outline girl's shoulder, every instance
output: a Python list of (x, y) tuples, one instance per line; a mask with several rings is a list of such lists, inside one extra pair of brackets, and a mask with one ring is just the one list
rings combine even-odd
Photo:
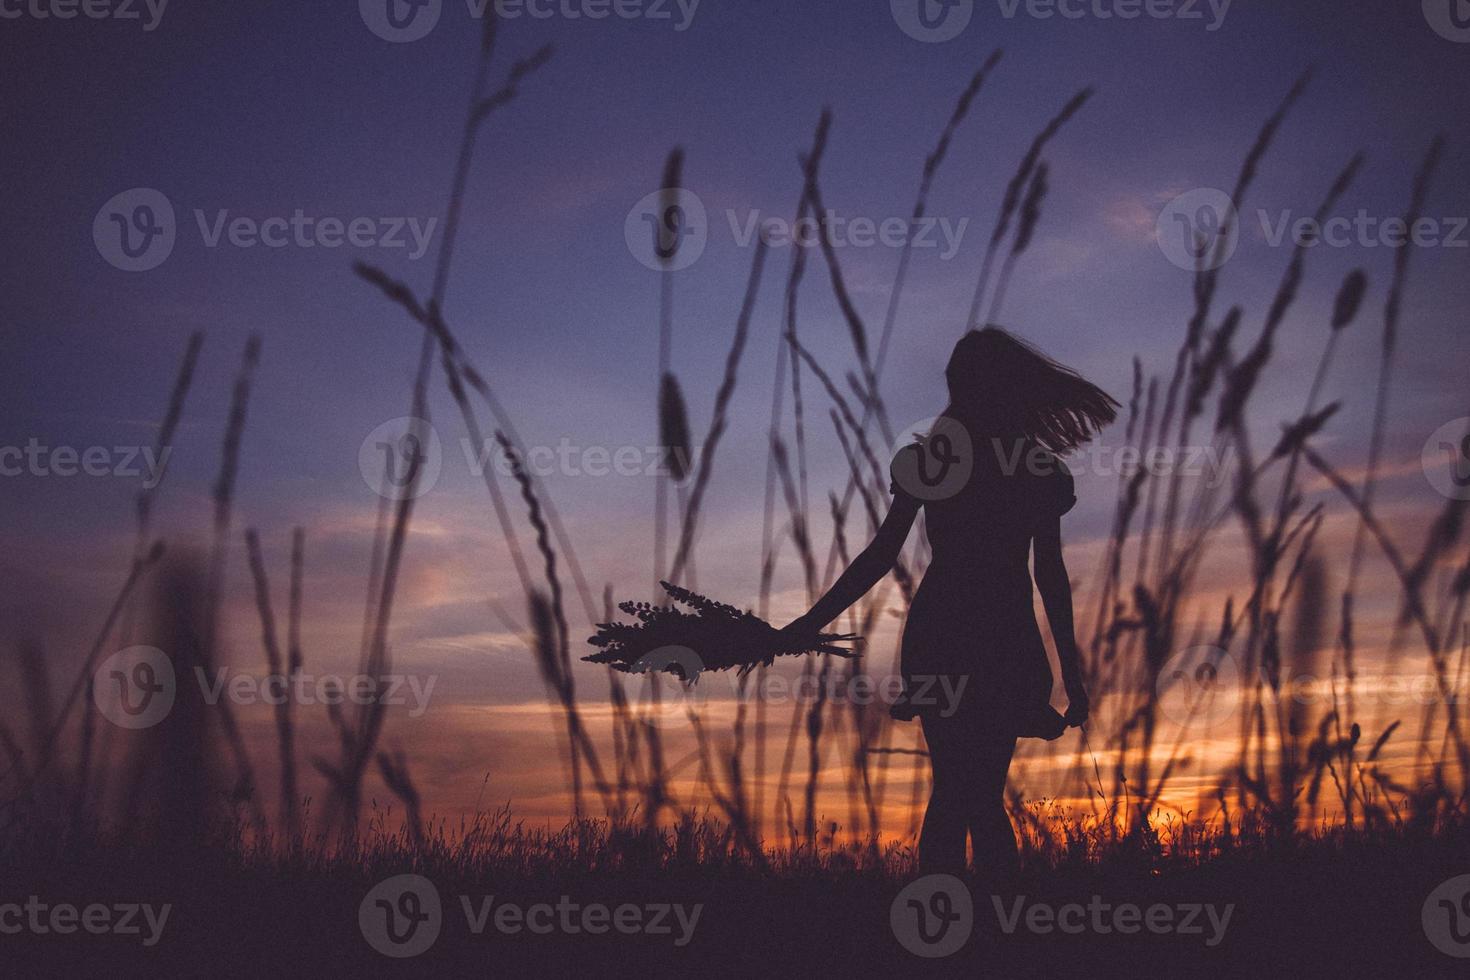
[(1034, 462), (1028, 467), (1036, 478), (1038, 487), (1037, 499), (1038, 509), (1046, 516), (1060, 516), (1070, 511), (1076, 505), (1075, 480), (1071, 471), (1061, 456), (1037, 445), (1029, 458)]
[(976, 472), (976, 448), (964, 427), (952, 418), (940, 417), (928, 431), (896, 450), (890, 466), (890, 494), (913, 498), (922, 503), (944, 500), (954, 496), (966, 489)]

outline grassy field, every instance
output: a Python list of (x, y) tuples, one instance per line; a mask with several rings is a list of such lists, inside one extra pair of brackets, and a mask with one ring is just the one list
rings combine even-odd
[[(1036, 856), (1010, 881), (967, 880), (974, 904), (967, 943), (951, 958), (926, 964), (899, 940), (889, 912), (913, 874), (907, 851), (769, 851), (759, 866), (735, 844), (727, 828), (692, 820), (652, 839), (640, 828), (611, 834), (605, 824), (587, 823), (552, 834), (528, 830), (494, 814), (418, 845), (401, 836), (365, 834), (355, 850), (327, 854), (311, 846), (264, 849), (226, 838), (191, 848), (126, 840), (82, 844), (60, 832), (7, 851), (7, 895), (46, 895), (50, 903), (149, 903), (163, 926), (153, 946), (147, 916), (138, 915), (139, 935), (6, 935), (7, 965), (26, 976), (199, 971), (215, 975), (317, 975), (326, 970), (372, 975), (524, 970), (535, 975), (580, 967), (621, 977), (690, 970), (723, 975), (793, 971), (864, 975), (940, 967), (947, 973), (985, 969), (1018, 976), (1047, 976), (1082, 967), (1099, 976), (1175, 969), (1193, 975), (1454, 976), (1464, 969), (1425, 940), (1421, 906), (1450, 869), (1470, 867), (1470, 837), (1463, 824), (1371, 834), (1331, 832), (1279, 844), (1264, 838), (1216, 837), (1191, 847), (1209, 858), (1172, 857), (1157, 847), (1117, 846), (1054, 866)], [(399, 961), (383, 956), (367, 937), (358, 912), (376, 886), (410, 873), (430, 881), (441, 902), (437, 936), (423, 951)], [(623, 932), (582, 916), (590, 906), (643, 909), (638, 932)], [(544, 935), (518, 919), (499, 929), (493, 916), (505, 905), (527, 910), (547, 905)]]

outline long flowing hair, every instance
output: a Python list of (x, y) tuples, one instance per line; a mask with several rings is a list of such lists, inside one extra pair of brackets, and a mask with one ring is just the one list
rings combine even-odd
[(1000, 327), (991, 325), (969, 332), (958, 341), (946, 369), (951, 401), (944, 414), (971, 428), (974, 434), (1021, 436), (1061, 456), (1072, 452), (1116, 419), (1118, 402), (1097, 386)]

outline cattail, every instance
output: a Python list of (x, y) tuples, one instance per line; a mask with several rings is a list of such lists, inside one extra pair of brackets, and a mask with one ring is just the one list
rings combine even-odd
[(1033, 141), (1007, 186), (999, 213), (985, 253), (970, 310), (967, 316), (967, 329), (978, 326), (982, 302), (985, 296), (996, 251), (1006, 234), (1022, 200), (1022, 194), (1046, 146), (1081, 109), (1091, 97), (1094, 90), (1090, 86), (1078, 92), (1044, 127)]
[(1319, 432), (1341, 407), (1341, 402), (1335, 402), (1318, 412), (1308, 414), (1289, 426), (1285, 427), (1283, 435), (1273, 451), (1271, 459), (1279, 459), (1298, 452), (1308, 439)]
[(878, 461), (861, 425), (833, 381), (810, 352), (805, 349), (793, 334), (788, 334), (786, 340), (799, 359), (806, 364), (821, 384), (841, 415), (843, 420), (855, 434), (861, 454), (873, 472), (877, 483), (883, 486), (886, 470)]
[(1048, 166), (1040, 161), (1033, 170), (1025, 198), (1021, 205), (1020, 221), (1012, 249), (1004, 261), (987, 317), (991, 321), (999, 317), (1019, 257), (1030, 244), (1040, 219), (1042, 203), (1048, 190)]
[(659, 207), (655, 231), (655, 254), (666, 267), (673, 261), (677, 253), (682, 229), (673, 225), (673, 221), (683, 221), (683, 215), (680, 202), (682, 189), (682, 172), (684, 153), (682, 147), (675, 147), (668, 156), (660, 189)]
[(295, 527), (292, 536), (291, 567), (288, 610), (288, 670), (293, 674), (299, 672), (303, 665), (300, 635), (302, 611), (302, 582), (304, 563), (305, 532), (303, 528)]
[(1205, 355), (1195, 364), (1186, 406), (1186, 415), (1191, 418), (1197, 417), (1203, 410), (1203, 402), (1228, 358), (1232, 339), (1241, 321), (1242, 311), (1238, 305), (1230, 310), (1225, 320), (1214, 333)]
[(564, 609), (563, 594), (557, 570), (557, 559), (543, 509), (519, 453), (504, 433), (497, 431), (495, 437), (511, 465), (512, 475), (520, 489), (543, 561), (549, 597), (544, 600), (534, 589), (528, 597), (536, 636), (535, 652), (545, 677), (561, 701), (568, 735), (573, 782), (575, 813), (581, 814), (581, 763), (586, 762), (595, 786), (605, 802), (609, 800), (610, 787), (603, 775), (595, 747), (587, 736), (578, 708), (568, 646), (568, 625)]
[[(269, 582), (258, 534), (254, 529), (247, 529), (245, 534), (263, 643), (270, 675), (284, 678), (299, 669), (299, 545), (299, 528), (293, 542), (293, 564), (288, 632), (288, 659), (282, 655), (273, 608), (271, 603)], [(281, 770), (281, 831), (294, 841), (298, 828), (294, 742), (290, 698), (284, 698), (275, 707)]]
[(519, 60), (514, 63), (505, 83), (500, 89), (478, 101), (472, 111), (470, 121), (470, 131), (474, 130), (488, 115), (512, 101), (518, 93), (518, 86), (527, 76), (547, 63), (552, 56), (553, 50), (549, 44), (539, 49), (529, 58)]
[[(1318, 557), (1310, 553), (1310, 541), (1304, 547), (1300, 566), (1301, 570), (1291, 648), (1293, 678), (1306, 681), (1317, 677), (1317, 657), (1324, 644), (1327, 594), (1327, 576), (1325, 563)], [(1288, 730), (1294, 736), (1300, 735), (1307, 723), (1305, 700), (1292, 695)]]
[(725, 372), (720, 386), (716, 393), (711, 425), (702, 445), (698, 471), (685, 509), (684, 520), (670, 578), (677, 580), (692, 549), (704, 493), (710, 479), (715, 452), (726, 428), (728, 409), (736, 387), (739, 366), (742, 359), (757, 298), (767, 249), (764, 235), (757, 243), (751, 271), (731, 347), (726, 359)]
[(1363, 270), (1359, 268), (1352, 271), (1345, 279), (1337, 296), (1331, 325), (1334, 331), (1341, 330), (1348, 326), (1355, 318), (1359, 310), (1367, 285), (1367, 278)]
[(221, 466), (213, 491), (217, 533), (228, 524), (238, 470), (239, 455), (246, 419), (254, 373), (259, 362), (261, 343), (260, 335), (251, 335), (247, 341), (240, 371), (235, 384), (228, 422), (223, 444)]
[(683, 482), (688, 475), (692, 454), (692, 445), (685, 403), (677, 379), (671, 371), (663, 375), (660, 388), (659, 412), (660, 444), (665, 455), (665, 462), (669, 473), (676, 482)]
[[(182, 414), (203, 342), (203, 332), (196, 331), (190, 336), (155, 444), (155, 456), (163, 467), (163, 473), (167, 472), (168, 451), (171, 447), (175, 431)], [(159, 482), (140, 490), (136, 499), (136, 509), (138, 529), (137, 547), (140, 552), (148, 534), (153, 497), (161, 481), (162, 473)]]
[[(1403, 296), (1413, 249), (1405, 247), (1397, 250), (1385, 310), (1373, 420), (1369, 438), (1368, 460), (1361, 493), (1364, 513), (1370, 512), (1374, 500), (1380, 460), (1383, 449)], [(1403, 219), (1405, 227), (1413, 228), (1420, 218), (1445, 145), (1442, 135), (1435, 135), (1413, 181), (1408, 206)], [(1366, 518), (1360, 518), (1354, 539), (1347, 578), (1347, 592), (1355, 591), (1369, 528)]]
[(1013, 252), (1018, 255), (1026, 250), (1032, 239), (1040, 218), (1042, 204), (1048, 191), (1048, 165), (1044, 162), (1040, 162), (1033, 173), (1026, 198), (1023, 203), (1021, 213), (1021, 221)]
[[(201, 661), (207, 667), (214, 662), (217, 652), (228, 536), (239, 467), (239, 460), (254, 377), (260, 359), (261, 338), (253, 333), (247, 340), (240, 369), (234, 385), (226, 431), (223, 440), (220, 469), (213, 488), (214, 532), (206, 582), (206, 606)], [(266, 825), (264, 811), (253, 795), (254, 777), (252, 764), (229, 702), (223, 699), (218, 704), (219, 717), (238, 771), (237, 792), (247, 798), (257, 827), (263, 830)]]
[(974, 100), (979, 93), (990, 72), (998, 65), (1003, 56), (1003, 49), (996, 49), (974, 75), (956, 104), (933, 152), (927, 157), (923, 174), (924, 180), (915, 213), (922, 215), (928, 186), (947, 153), (954, 135), (969, 112)]
[(814, 165), (807, 168), (807, 194), (811, 204), (818, 214), (821, 231), (819, 245), (829, 271), (829, 276), (834, 296), (843, 315), (859, 362), (871, 388), (876, 389), (876, 380), (870, 358), (867, 329), (848, 289), (830, 233), (828, 222), (829, 213), (822, 202), (820, 186)]

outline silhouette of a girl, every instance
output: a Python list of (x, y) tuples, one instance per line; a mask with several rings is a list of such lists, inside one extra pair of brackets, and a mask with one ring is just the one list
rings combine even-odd
[[(1003, 803), (1007, 774), (1018, 736), (1054, 738), (1087, 720), (1089, 709), (1073, 627), (1071, 588), (1061, 550), (1060, 519), (1075, 503), (1072, 477), (1058, 457), (1078, 447), (1116, 417), (1117, 403), (1102, 390), (1001, 329), (993, 326), (970, 332), (958, 342), (946, 370), (951, 404), (926, 435), (898, 452), (891, 467), (893, 503), (876, 536), (811, 610), (786, 628), (803, 634), (824, 628), (893, 569), (921, 506), (933, 558), (912, 603), (900, 648), (906, 698), (893, 710), (896, 718), (920, 717), (930, 756), (933, 786), (920, 838), (920, 868), (925, 873), (964, 870), (967, 832), (978, 869), (1008, 872), (1017, 862), (1016, 841)], [(1049, 706), (1053, 677), (1035, 617), (1028, 554), (1034, 548), (1034, 575), (1051, 627), (1069, 705), (1065, 718)]]

